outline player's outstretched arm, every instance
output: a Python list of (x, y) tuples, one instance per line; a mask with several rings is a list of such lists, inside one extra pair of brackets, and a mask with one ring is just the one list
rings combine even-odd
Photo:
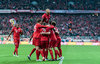
[(29, 40), (29, 44), (30, 43), (32, 38), (33, 38), (33, 33)]
[(8, 39), (13, 32), (11, 31), (7, 38), (7, 41)]
[(39, 34), (45, 35), (49, 35), (51, 33), (49, 32), (42, 32)]

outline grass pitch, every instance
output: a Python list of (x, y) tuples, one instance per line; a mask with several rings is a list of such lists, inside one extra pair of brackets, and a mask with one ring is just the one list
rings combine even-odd
[[(62, 64), (100, 64), (100, 46), (82, 46), (78, 45), (80, 46), (76, 45), (72, 46), (73, 45), (62, 45), (62, 48), (64, 59)], [(27, 55), (29, 55), (29, 54), (33, 48), (35, 46), (29, 45), (20, 45), (19, 50), (19, 57), (14, 57), (12, 53), (13, 53), (14, 49), (14, 45), (10, 44), (4, 44), (6, 45), (2, 44), (0, 46), (0, 64), (59, 64), (60, 61), (48, 61), (40, 62), (36, 62), (36, 55), (34, 52), (33, 55), (31, 57), (32, 60), (30, 61), (28, 60)], [(49, 53), (49, 59), (51, 58)], [(40, 59), (42, 58), (40, 55)]]

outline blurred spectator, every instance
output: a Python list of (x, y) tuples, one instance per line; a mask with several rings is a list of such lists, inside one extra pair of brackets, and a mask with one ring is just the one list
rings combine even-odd
[[(51, 17), (51, 19), (57, 22), (57, 26), (59, 29), (61, 37), (62, 36), (100, 36), (100, 31), (99, 33), (100, 29), (100, 24), (99, 20), (100, 22), (100, 18), (99, 16), (97, 17), (98, 16), (93, 16), (90, 14), (78, 14), (74, 15), (76, 14), (73, 15), (59, 14), (52, 14)], [(15, 18), (19, 21), (17, 21), (20, 25), (24, 32), (24, 36), (28, 37), (32, 34), (34, 26), (36, 22), (36, 19), (41, 18), (42, 14), (28, 14), (30, 13), (26, 14), (25, 13), (23, 14), (0, 14), (0, 34), (5, 34), (5, 35), (9, 33), (10, 32), (12, 27), (11, 26), (10, 22), (8, 20), (12, 18)], [(71, 30), (69, 30), (70, 27), (68, 26), (71, 25)]]
[(97, 2), (98, 4), (98, 0), (40, 0), (42, 1), (38, 0), (0, 0), (0, 9), (19, 9), (23, 10), (24, 9), (39, 10), (46, 10), (44, 9), (49, 8), (53, 10), (97, 10), (99, 8)]

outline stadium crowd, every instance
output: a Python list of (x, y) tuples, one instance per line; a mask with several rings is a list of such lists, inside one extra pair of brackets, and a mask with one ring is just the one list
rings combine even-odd
[[(57, 22), (57, 26), (59, 29), (61, 37), (62, 36), (79, 36), (77, 35), (82, 36), (97, 36), (99, 35), (100, 37), (100, 31), (99, 33), (100, 29), (100, 24), (98, 20), (100, 20), (96, 15), (96, 17), (91, 15), (92, 14), (86, 14), (88, 15), (84, 14), (78, 15), (79, 14), (75, 15), (59, 14), (51, 14), (51, 20), (53, 20)], [(9, 21), (9, 19), (14, 18), (15, 18), (20, 25), (23, 30), (25, 36), (29, 37), (32, 33), (33, 32), (34, 24), (35, 24), (37, 19), (40, 18), (41, 18), (42, 14), (0, 14), (0, 34), (8, 34), (10, 31), (12, 27)], [(72, 26), (70, 30), (68, 26), (70, 25), (70, 24), (71, 22)]]
[(96, 0), (40, 0), (42, 1), (38, 0), (0, 0), (0, 9), (19, 9), (23, 10), (24, 9), (39, 10), (44, 10), (48, 8), (52, 10), (98, 10), (98, 8), (99, 8), (97, 3), (99, 2)]

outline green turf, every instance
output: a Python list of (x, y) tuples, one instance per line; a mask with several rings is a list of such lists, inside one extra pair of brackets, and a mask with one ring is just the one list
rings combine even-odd
[[(69, 46), (63, 45), (62, 48), (64, 58), (63, 63), (64, 64), (100, 64), (100, 46), (70, 46), (72, 45)], [(27, 58), (27, 56), (31, 51), (33, 47), (32, 45), (20, 45), (19, 50), (19, 57), (14, 57), (12, 54), (14, 49), (14, 45), (9, 45), (11, 44), (7, 45), (0, 45), (0, 64), (59, 64), (60, 61), (52, 61), (38, 62), (35, 61), (36, 57), (36, 54), (34, 53), (31, 58), (33, 60), (29, 61)], [(50, 59), (50, 54), (49, 57)]]

